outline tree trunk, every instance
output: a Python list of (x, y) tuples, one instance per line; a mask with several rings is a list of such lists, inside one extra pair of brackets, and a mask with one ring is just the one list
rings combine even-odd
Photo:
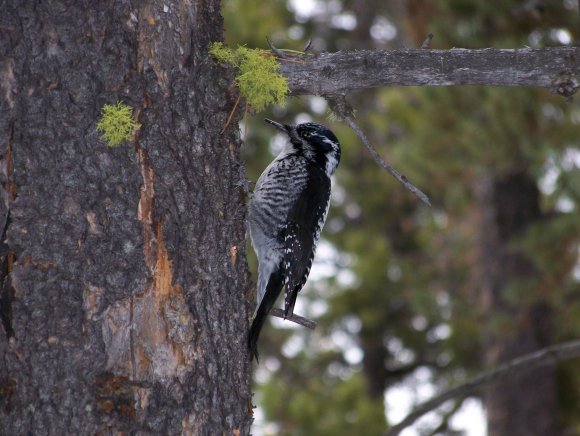
[[(126, 432), (145, 434), (248, 434), (251, 421), (250, 361), (245, 342), (249, 313), (249, 282), (245, 259), (245, 210), (238, 139), (234, 127), (220, 134), (234, 100), (227, 90), (231, 78), (207, 55), (207, 45), (223, 36), (219, 0), (193, 1), (6, 1), (0, 2), (0, 146), (3, 156), (1, 223), (3, 230), (1, 311), (4, 331), (0, 337), (0, 419), (1, 434), (108, 434)], [(120, 100), (132, 106), (142, 127), (132, 142), (109, 149), (94, 130), (103, 105)]]
[[(513, 246), (514, 238), (522, 234), (528, 225), (542, 218), (539, 205), (540, 193), (533, 178), (520, 169), (500, 179), (488, 175), (480, 178), (474, 191), (479, 214), (480, 277), (479, 281), (483, 313), (486, 317), (487, 325), (483, 354), (487, 365), (491, 367), (550, 345), (552, 313), (547, 303), (534, 293), (533, 279), (537, 274), (531, 262)], [(489, 436), (528, 435), (558, 435), (557, 417), (556, 370), (554, 366), (544, 366), (536, 369), (502, 379), (489, 385), (485, 390), (484, 403), (487, 413), (488, 432)], [(529, 281), (526, 300), (510, 298), (509, 292), (524, 281)]]

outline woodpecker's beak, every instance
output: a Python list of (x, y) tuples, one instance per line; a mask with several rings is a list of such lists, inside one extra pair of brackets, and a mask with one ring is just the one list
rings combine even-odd
[(275, 121), (269, 119), (265, 119), (265, 121), (271, 124), (278, 129), (283, 132), (287, 134), (290, 134), (292, 128), (291, 127), (291, 126), (279, 123)]

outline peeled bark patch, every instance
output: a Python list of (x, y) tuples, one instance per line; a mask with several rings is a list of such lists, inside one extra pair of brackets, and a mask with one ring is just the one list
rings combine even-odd
[[(173, 284), (173, 272), (171, 262), (164, 242), (161, 222), (155, 218), (155, 174), (145, 151), (138, 144), (137, 157), (143, 179), (138, 208), (138, 217), (143, 226), (143, 256), (152, 277), (151, 283), (141, 292), (125, 298), (106, 309), (103, 318), (103, 334), (107, 355), (107, 369), (120, 376), (125, 376), (132, 380), (155, 380), (167, 387), (176, 379), (181, 383), (185, 383), (185, 377), (192, 368), (193, 354), (193, 319), (185, 301), (182, 286)], [(175, 400), (181, 401), (178, 393)]]
[(193, 357), (193, 321), (182, 295), (161, 295), (161, 291), (152, 285), (141, 295), (127, 298), (107, 308), (103, 315), (103, 335), (107, 356), (107, 369), (118, 375), (125, 376), (132, 380), (153, 380), (158, 381), (167, 387), (176, 379), (183, 383), (187, 374), (190, 370)]

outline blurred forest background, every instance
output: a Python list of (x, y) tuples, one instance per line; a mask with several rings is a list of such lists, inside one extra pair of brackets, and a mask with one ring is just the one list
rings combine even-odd
[[(333, 121), (322, 97), (290, 98), (288, 106), (249, 116), (244, 150), (249, 180), (254, 182), (284, 141), (263, 120), (264, 116), (289, 123), (313, 120), (327, 125), (340, 137), (344, 156), (335, 177), (331, 210), (310, 280), (299, 296), (296, 312), (319, 322), (314, 333), (274, 318), (261, 334), (261, 361), (255, 372), (256, 434), (329, 435), (351, 434), (378, 435), (405, 416), (413, 404), (497, 364), (548, 345), (580, 337), (580, 170), (579, 138), (580, 106), (544, 90), (483, 87), (423, 88), (381, 88), (349, 95), (360, 124), (384, 158), (430, 196), (434, 209), (430, 210), (379, 168), (346, 125)], [(431, 48), (535, 48), (576, 44), (580, 41), (578, 3), (574, 0), (537, 1), (395, 0), (230, 0), (223, 3), (227, 44), (266, 48), (266, 35), (279, 47), (300, 50), (310, 37), (315, 52), (370, 48), (419, 48), (429, 32), (435, 35)], [(580, 364), (576, 359), (554, 368), (547, 367), (491, 385), (477, 397), (450, 403), (426, 417), (405, 434), (527, 434), (580, 434)]]

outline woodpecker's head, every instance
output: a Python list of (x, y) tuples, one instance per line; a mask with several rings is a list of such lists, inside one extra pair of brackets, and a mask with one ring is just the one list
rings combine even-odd
[(305, 123), (294, 126), (279, 123), (269, 119), (264, 120), (289, 136), (292, 146), (297, 150), (302, 152), (305, 157), (313, 161), (324, 169), (329, 177), (335, 172), (340, 160), (340, 144), (334, 133), (324, 126), (316, 123)]

